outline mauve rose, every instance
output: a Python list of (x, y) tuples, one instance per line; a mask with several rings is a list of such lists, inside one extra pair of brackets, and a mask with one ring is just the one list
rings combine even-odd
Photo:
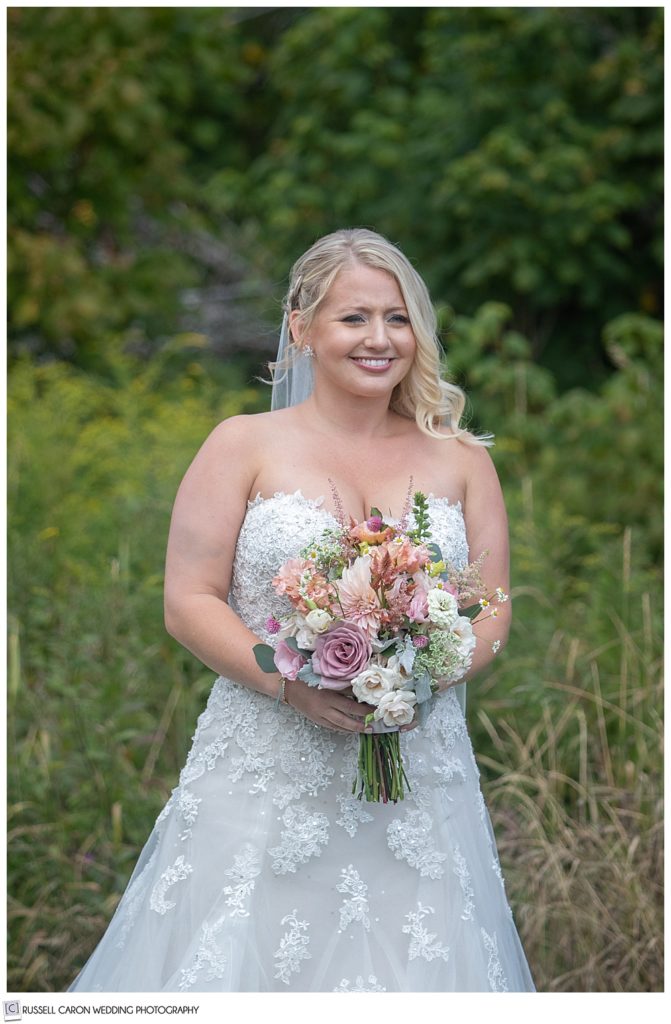
[(290, 680), (296, 680), (299, 670), (307, 663), (307, 659), (302, 655), (293, 650), (284, 640), (280, 640), (275, 651), (274, 660), (276, 666), (279, 672), (286, 678)]
[(348, 687), (352, 679), (359, 674), (369, 661), (372, 651), (370, 636), (355, 623), (345, 621), (335, 622), (331, 628), (317, 637), (312, 662), (314, 671), (322, 677), (320, 685), (325, 688), (336, 689), (344, 689)]

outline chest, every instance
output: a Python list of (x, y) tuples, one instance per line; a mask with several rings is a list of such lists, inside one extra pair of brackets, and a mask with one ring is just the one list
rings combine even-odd
[(324, 506), (335, 513), (339, 502), (344, 512), (358, 520), (368, 517), (372, 507), (376, 507), (386, 516), (400, 518), (416, 490), (439, 495), (453, 503), (463, 502), (465, 487), (460, 461), (457, 456), (455, 442), (433, 442), (429, 439), (385, 439), (376, 444), (339, 441), (304, 437), (299, 445), (278, 446), (270, 459), (265, 459), (252, 493), (273, 494), (279, 491), (292, 491), (298, 488), (307, 496), (324, 496)]

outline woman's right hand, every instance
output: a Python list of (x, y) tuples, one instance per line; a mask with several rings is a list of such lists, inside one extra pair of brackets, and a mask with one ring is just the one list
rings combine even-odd
[(339, 691), (323, 688), (311, 687), (301, 680), (287, 680), (285, 684), (285, 701), (318, 726), (341, 732), (372, 732), (371, 728), (365, 725), (364, 718), (376, 710), (372, 705), (360, 702), (353, 697), (351, 689)]

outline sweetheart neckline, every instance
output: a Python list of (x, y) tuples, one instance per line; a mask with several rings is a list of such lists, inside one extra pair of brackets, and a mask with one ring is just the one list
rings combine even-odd
[[(317, 498), (312, 498), (305, 496), (300, 488), (293, 492), (277, 491), (272, 495), (265, 497), (259, 491), (254, 498), (247, 500), (247, 510), (265, 503), (275, 500), (290, 497), (298, 498), (307, 504), (329, 516), (333, 521), (338, 522), (337, 517), (326, 508), (322, 507), (324, 499), (323, 495)], [(454, 502), (444, 496), (437, 496), (432, 492), (426, 495), (428, 501), (445, 503), (446, 507), (454, 509), (460, 513), (463, 520), (463, 512), (461, 500)]]

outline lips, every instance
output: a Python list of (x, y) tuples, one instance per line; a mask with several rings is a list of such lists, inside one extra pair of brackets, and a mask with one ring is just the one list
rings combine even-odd
[(393, 361), (392, 357), (381, 358), (365, 357), (350, 357), (355, 363), (365, 369), (379, 372), (385, 370), (390, 367)]

